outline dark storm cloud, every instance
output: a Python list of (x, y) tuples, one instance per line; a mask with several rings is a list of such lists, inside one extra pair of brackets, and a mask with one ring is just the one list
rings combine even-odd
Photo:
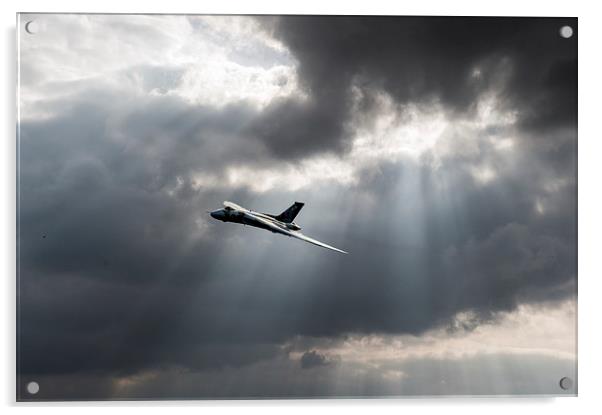
[[(207, 208), (218, 206), (227, 195), (214, 192), (199, 193), (191, 189), (191, 169), (199, 165), (208, 170), (223, 168), (219, 154), (235, 143), (238, 152), (227, 159), (231, 164), (245, 155), (245, 144), (237, 137), (236, 125), (243, 122), (249, 111), (244, 104), (216, 111), (209, 108), (185, 106), (181, 100), (164, 97), (111, 107), (110, 100), (122, 98), (113, 91), (84, 89), (80, 97), (71, 101), (60, 116), (47, 120), (26, 122), (21, 125), (21, 162), (26, 168), (22, 170), (20, 188), (21, 322), (21, 371), (41, 374), (121, 369), (126, 373), (143, 368), (151, 361), (194, 367), (217, 367), (242, 364), (273, 354), (275, 345), (230, 345), (231, 338), (219, 338), (220, 326), (209, 307), (198, 306), (205, 314), (201, 318), (213, 329), (186, 331), (187, 338), (178, 340), (177, 317), (187, 313), (201, 283), (212, 278), (209, 258), (219, 258), (219, 247), (214, 243), (213, 228), (204, 228)], [(167, 343), (157, 344), (159, 338), (171, 338)], [(184, 347), (177, 351), (171, 347), (178, 343)], [(164, 346), (171, 352), (162, 357)]]
[(330, 357), (319, 352), (315, 350), (311, 350), (306, 352), (301, 356), (300, 363), (302, 369), (310, 369), (315, 367), (328, 366), (336, 362), (337, 360)]
[(284, 98), (273, 102), (252, 124), (249, 128), (248, 133), (260, 139), (271, 151), (275, 157), (290, 158), (297, 159), (321, 151), (344, 150), (341, 140), (344, 130), (342, 123), (347, 114), (345, 106), (347, 99), (341, 95), (341, 91), (336, 90), (332, 91), (321, 92), (313, 96), (310, 101), (301, 101), (295, 98)]
[[(521, 301), (547, 301), (571, 296), (576, 256), (571, 203), (548, 220), (540, 220), (532, 211), (532, 195), (529, 187), (506, 190), (513, 179), (482, 189), (451, 166), (447, 177), (459, 176), (449, 187), (459, 204), (445, 206), (440, 194), (424, 195), (424, 204), (413, 204), (411, 194), (436, 187), (429, 168), (407, 163), (385, 167), (352, 193), (344, 192), (340, 205), (330, 206), (318, 196), (332, 194), (337, 188), (319, 187), (312, 198), (314, 209), (305, 209), (299, 217), (315, 237), (328, 241), (340, 241), (352, 254), (344, 257), (252, 230), (209, 225), (202, 232), (194, 230), (197, 212), (233, 195), (196, 192), (194, 198), (171, 198), (154, 189), (138, 200), (120, 189), (118, 184), (110, 193), (88, 183), (70, 193), (54, 192), (57, 207), (44, 206), (42, 217), (33, 219), (23, 212), (21, 283), (21, 369), (26, 373), (61, 373), (97, 371), (120, 374), (166, 366), (180, 366), (202, 370), (243, 365), (280, 354), (277, 344), (297, 335), (338, 336), (348, 332), (420, 333), (436, 326), (454, 324), (453, 316), (459, 311), (472, 310), (475, 314), (474, 325), (495, 320), (495, 312), (513, 309)], [(262, 196), (261, 205), (239, 192), (237, 200), (251, 207), (278, 206), (283, 195), (272, 192)], [(355, 201), (359, 191), (378, 196), (380, 209), (366, 209)], [(34, 193), (25, 181), (22, 198), (43, 193), (44, 186)], [(113, 200), (120, 208), (109, 208), (103, 199)], [(191, 234), (197, 237), (189, 247), (185, 244)], [(463, 221), (451, 220), (457, 214), (465, 216)], [(394, 212), (394, 218), (377, 212)], [(38, 227), (43, 226), (45, 238), (41, 237)], [(570, 187), (560, 196), (574, 192)], [(327, 223), (339, 223), (336, 229)]]
[[(322, 269), (323, 277), (316, 281), (312, 297), (305, 306), (311, 310), (303, 323), (302, 333), (320, 336), (332, 336), (349, 331), (375, 332), (408, 332), (418, 334), (447, 320), (461, 310), (473, 310), (479, 319), (490, 322), (498, 311), (512, 310), (521, 301), (529, 302), (565, 298), (573, 294), (575, 287), (569, 283), (576, 277), (576, 250), (574, 183), (548, 201), (550, 207), (558, 210), (541, 219), (533, 208), (534, 190), (528, 186), (516, 186), (519, 177), (509, 177), (485, 187), (478, 186), (457, 168), (442, 171), (450, 181), (448, 193), (435, 192), (439, 177), (433, 175), (428, 167), (418, 167), (406, 162), (402, 169), (395, 165), (365, 183), (364, 191), (377, 197), (378, 203), (374, 209), (367, 210), (350, 199), (345, 201), (350, 207), (338, 211), (339, 218), (348, 218), (354, 226), (347, 227), (344, 234), (324, 236), (325, 240), (345, 240), (344, 248), (353, 254)], [(327, 229), (328, 219), (321, 223)]]
[[(182, 368), (196, 376), (223, 373), (283, 358), (282, 344), (295, 336), (344, 336), (347, 332), (419, 334), (438, 326), (469, 330), (520, 304), (561, 300), (574, 295), (576, 261), (575, 141), (573, 95), (575, 42), (557, 37), (558, 19), (467, 20), (284, 17), (274, 30), (296, 57), (309, 100), (279, 99), (261, 111), (243, 102), (218, 108), (195, 105), (163, 92), (179, 83), (180, 71), (141, 66), (118, 76), (142, 80), (143, 91), (158, 91), (158, 96), (137, 95), (128, 89), (116, 89), (93, 80), (51, 86), (74, 91), (68, 98), (50, 99), (37, 105), (54, 116), (21, 122), (19, 240), (20, 255), (19, 368), (24, 377), (61, 375), (62, 382), (49, 396), (100, 396), (114, 393), (108, 378)], [(351, 84), (385, 89), (400, 102), (429, 102), (436, 98), (457, 113), (470, 111), (476, 97), (501, 67), (512, 78), (503, 104), (520, 110), (517, 145), (510, 163), (489, 144), (481, 144), (475, 154), (455, 153), (444, 158), (437, 170), (425, 160), (402, 159), (364, 168), (356, 186), (319, 181), (300, 191), (290, 192), (286, 183), (259, 196), (246, 188), (222, 186), (194, 187), (195, 172), (222, 174), (230, 166), (281, 167), (281, 158), (300, 158), (316, 152), (344, 151), (349, 135), (344, 123), (351, 115)], [(284, 210), (294, 199), (308, 202), (299, 219), (310, 235), (351, 252), (342, 257), (315, 247), (255, 230), (211, 222), (204, 211), (218, 207), (226, 199), (261, 211)], [(473, 179), (470, 169), (483, 161), (493, 166), (498, 176), (484, 186)], [(179, 396), (188, 388), (172, 389), (160, 375), (149, 390)], [(308, 350), (304, 367), (328, 364), (330, 357)], [(227, 381), (204, 395), (243, 396), (245, 389), (220, 389)], [(456, 328), (455, 314), (469, 309), (475, 318)], [(476, 64), (482, 68), (482, 83), (476, 86), (467, 79)], [(377, 381), (369, 391), (378, 395), (384, 386)], [(538, 214), (533, 205), (540, 199), (546, 214)], [(325, 393), (317, 387), (303, 389), (308, 395)], [(291, 393), (271, 384), (274, 395)], [(68, 387), (82, 378), (79, 393)], [(266, 394), (260, 385), (249, 393)], [(508, 67), (497, 64), (508, 57)]]
[(264, 141), (277, 157), (298, 158), (310, 153), (328, 150), (340, 152), (346, 149), (351, 136), (344, 125), (352, 116), (352, 85), (360, 87), (366, 94), (360, 105), (361, 112), (371, 106), (370, 91), (384, 90), (401, 103), (430, 103), (436, 100), (442, 102), (447, 110), (463, 112), (473, 109), (479, 95), (506, 78), (502, 96), (507, 107), (520, 111), (521, 122), (533, 129), (546, 129), (553, 125), (573, 125), (576, 121), (576, 35), (569, 39), (559, 37), (559, 28), (567, 23), (576, 29), (576, 19), (402, 17), (286, 16), (261, 22), (286, 44), (299, 63), (299, 73), (309, 99), (302, 102), (292, 98), (273, 103), (254, 123), (251, 132)]

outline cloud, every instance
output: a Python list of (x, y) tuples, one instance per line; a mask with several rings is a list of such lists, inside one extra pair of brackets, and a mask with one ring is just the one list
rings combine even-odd
[(109, 379), (93, 375), (83, 378), (64, 375), (37, 378), (41, 386), (38, 399), (54, 400), (65, 399), (174, 399), (291, 398), (348, 397), (450, 396), (533, 395), (574, 396), (578, 389), (562, 390), (559, 386), (559, 380), (567, 375), (575, 380), (575, 367), (572, 359), (559, 359), (546, 356), (502, 354), (498, 355), (482, 354), (459, 360), (449, 360), (433, 358), (418, 358), (387, 366), (375, 366), (356, 364), (344, 364), (322, 367), (320, 371), (301, 369), (297, 362), (279, 358), (256, 363), (240, 368), (228, 368), (218, 372), (199, 372), (175, 369), (162, 371), (147, 371), (133, 376)]
[[(407, 393), (451, 393), (516, 391), (507, 385), (428, 387), (440, 358), (450, 367), (445, 379), (451, 381), (461, 367), (448, 356), (433, 356), (433, 348), (423, 347), (418, 366), (374, 365), (333, 346), (356, 339), (429, 338), (435, 330), (437, 343), (470, 347), (453, 336), (476, 336), (483, 342), (509, 331), (503, 316), (574, 299), (576, 271), (576, 129), (572, 100), (574, 43), (557, 37), (558, 19), (349, 18), (345, 17), (230, 18), (53, 16), (53, 34), (23, 39), (20, 136), (19, 267), (19, 370), (22, 378), (58, 379), (56, 389), (41, 387), (43, 397), (69, 397), (69, 385), (82, 378), (82, 387), (73, 397), (299, 396)], [(225, 200), (233, 200), (252, 209), (276, 213), (297, 199), (308, 203), (298, 218), (306, 234), (351, 252), (345, 257), (267, 232), (214, 222), (205, 212)], [(571, 358), (564, 343), (550, 350), (535, 345), (509, 345), (494, 352), (504, 357), (513, 347), (534, 348), (541, 357), (508, 358), (512, 368), (529, 361), (538, 378), (567, 366)], [(365, 386), (333, 386), (335, 374), (366, 380)], [(476, 371), (479, 364), (500, 365), (501, 360), (473, 356), (465, 363)], [(400, 383), (414, 379), (420, 367), (428, 367), (431, 375), (400, 390)], [(551, 99), (563, 101), (558, 106), (531, 105)], [(289, 384), (276, 384), (288, 370), (293, 374)], [(532, 393), (556, 390), (537, 384)], [(516, 379), (534, 380), (517, 368)], [(292, 340), (301, 338), (307, 343), (290, 349)], [(382, 349), (363, 348), (364, 358)], [(209, 378), (216, 379), (212, 386), (197, 386)], [(538, 57), (528, 71), (528, 56)]]
[[(573, 394), (577, 389), (565, 391), (558, 388), (558, 380), (566, 375), (576, 380), (576, 342), (573, 333), (577, 304), (570, 300), (542, 306), (521, 306), (518, 310), (501, 314), (498, 321), (482, 324), (467, 331), (460, 329), (451, 334), (443, 328), (431, 330), (420, 336), (356, 335), (326, 338), (296, 337), (275, 353), (240, 366), (230, 365), (203, 369), (173, 365), (154, 369), (145, 368), (131, 373), (117, 373), (102, 375), (97, 371), (87, 374), (21, 375), (22, 386), (34, 379), (41, 385), (40, 398), (100, 399), (113, 398), (127, 399), (170, 398), (276, 397), (437, 395), (522, 394)], [(234, 349), (237, 354), (245, 354), (245, 348), (240, 346)], [(220, 354), (215, 353), (206, 355), (217, 359)], [(467, 316), (459, 315), (456, 319), (464, 321)]]
[(473, 110), (475, 101), (485, 91), (502, 86), (505, 106), (521, 113), (520, 122), (531, 127), (574, 124), (576, 120), (576, 37), (566, 40), (557, 35), (559, 26), (569, 23), (576, 28), (576, 21), (569, 19), (548, 19), (411, 17), (285, 16), (267, 22), (266, 27), (286, 44), (299, 63), (300, 83), (311, 98), (303, 105), (295, 104), (294, 99), (275, 102), (267, 113), (256, 122), (254, 131), (279, 157), (300, 158), (311, 152), (328, 150), (338, 152), (347, 151), (349, 136), (346, 124), (352, 117), (353, 86), (365, 92), (361, 105), (362, 110), (371, 109), (374, 91), (387, 91), (399, 104), (441, 102), (444, 106), (459, 113)]
[(324, 366), (328, 366), (339, 360), (327, 356), (320, 353), (315, 350), (311, 350), (304, 353), (301, 357), (300, 361), (302, 369), (310, 369), (316, 367)]

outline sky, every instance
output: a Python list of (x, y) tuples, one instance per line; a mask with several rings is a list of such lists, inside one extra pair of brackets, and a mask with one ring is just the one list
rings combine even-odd
[[(573, 18), (484, 18), (301, 16), (19, 15), (18, 153), (18, 400), (370, 397), (449, 395), (555, 395), (576, 393), (577, 223), (577, 20)], [(225, 199), (257, 211), (279, 214), (296, 200), (306, 204), (296, 220), (305, 234), (349, 252), (346, 256), (294, 239), (212, 219), (206, 211), (219, 208)], [(568, 391), (558, 386), (565, 375), (576, 382)], [(24, 386), (35, 380), (40, 392), (31, 396)], [(574, 36), (565, 39), (558, 31), (569, 24)]]

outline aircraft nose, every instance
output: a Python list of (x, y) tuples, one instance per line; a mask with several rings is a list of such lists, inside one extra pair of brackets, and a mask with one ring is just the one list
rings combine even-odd
[(215, 219), (222, 219), (223, 215), (223, 212), (220, 210), (217, 210), (209, 212), (211, 217), (213, 217)]

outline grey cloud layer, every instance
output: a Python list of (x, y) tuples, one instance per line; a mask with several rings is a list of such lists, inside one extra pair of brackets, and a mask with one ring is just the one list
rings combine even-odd
[[(78, 82), (69, 98), (47, 99), (42, 105), (61, 110), (53, 117), (23, 121), (20, 128), (20, 333), (19, 368), (24, 375), (101, 376), (115, 377), (173, 368), (200, 371), (231, 370), (282, 356), (281, 344), (295, 336), (342, 336), (349, 332), (419, 334), (434, 327), (453, 325), (456, 312), (474, 310), (476, 326), (521, 303), (557, 301), (574, 295), (576, 265), (575, 90), (576, 46), (543, 33), (557, 30), (560, 19), (518, 19), (500, 20), (289, 17), (269, 21), (269, 25), (295, 56), (309, 99), (279, 98), (261, 111), (244, 101), (219, 108), (192, 104), (176, 96), (139, 94), (95, 79)], [(344, 154), (350, 145), (351, 85), (387, 90), (399, 103), (441, 101), (448, 111), (466, 114), (486, 83), (507, 69), (511, 80), (503, 92), (504, 106), (519, 109), (518, 139), (510, 159), (482, 141), (476, 154), (455, 153), (443, 159), (436, 171), (428, 161), (409, 158), (379, 164), (358, 172), (359, 182), (350, 186), (324, 180), (292, 193), (285, 184), (262, 194), (238, 187), (194, 187), (195, 172), (222, 173), (230, 166), (282, 169), (288, 162), (323, 152)], [(227, 199), (264, 212), (282, 210), (295, 200), (308, 202), (299, 219), (308, 234), (352, 252), (345, 257), (259, 231), (212, 223), (204, 212)], [(179, 83), (178, 70), (138, 66), (126, 72), (144, 78), (146, 92)], [(498, 176), (485, 186), (475, 182), (469, 170), (484, 160), (497, 168)], [(305, 366), (319, 370), (333, 367), (324, 356), (307, 351)], [(483, 70), (482, 87), (465, 80), (477, 65)], [(221, 396), (242, 396), (245, 390), (223, 390)], [(545, 206), (544, 215), (533, 209), (537, 199)], [(140, 392), (142, 397), (158, 391), (157, 387)], [(367, 112), (373, 108), (368, 96), (363, 104)], [(55, 395), (66, 397), (67, 385)], [(169, 389), (175, 397), (185, 393)]]
[[(71, 399), (106, 399), (110, 397), (124, 399), (196, 399), (201, 398), (214, 399), (245, 398), (378, 397), (448, 395), (506, 395), (571, 394), (571, 391), (557, 391), (557, 380), (564, 375), (574, 373), (574, 365), (571, 360), (532, 355), (496, 355), (480, 354), (469, 358), (458, 360), (444, 360), (433, 358), (412, 359), (395, 365), (375, 365), (371, 367), (355, 364), (322, 365), (306, 369), (301, 368), (298, 362), (280, 356), (239, 368), (229, 368), (219, 371), (206, 371), (202, 372), (172, 369), (161, 372), (147, 372), (120, 382), (93, 373), (81, 376), (65, 375), (37, 377), (41, 384), (49, 386), (40, 390), (41, 398), (51, 400), (64, 395), (66, 390), (72, 390)], [(499, 377), (501, 367), (507, 377)], [(73, 385), (76, 381), (79, 387), (73, 392)]]
[[(256, 121), (254, 132), (266, 142), (278, 156), (295, 158), (316, 151), (344, 149), (350, 137), (344, 123), (351, 117), (351, 85), (357, 85), (368, 90), (385, 90), (400, 103), (442, 101), (446, 107), (461, 112), (472, 109), (480, 93), (506, 77), (511, 86), (504, 92), (508, 106), (520, 111), (521, 122), (533, 129), (545, 129), (576, 122), (576, 97), (577, 59), (575, 39), (565, 42), (557, 35), (560, 25), (570, 23), (576, 28), (576, 21), (569, 19), (404, 17), (344, 17), (289, 16), (267, 21), (273, 32), (284, 41), (299, 61), (299, 70), (303, 84), (311, 94), (310, 103), (298, 104), (293, 98), (273, 105)], [(370, 95), (362, 101), (363, 109), (371, 107)]]

